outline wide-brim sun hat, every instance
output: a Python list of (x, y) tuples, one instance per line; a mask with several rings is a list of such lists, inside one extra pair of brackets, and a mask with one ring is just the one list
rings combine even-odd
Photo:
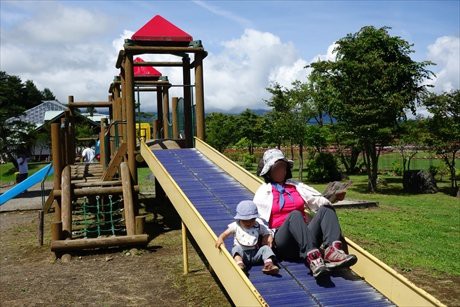
[(288, 163), (288, 165), (291, 169), (293, 166), (293, 161), (291, 160), (286, 159), (286, 158), (281, 150), (274, 148), (276, 149), (270, 149), (266, 151), (265, 152), (263, 156), (263, 162), (264, 164), (262, 170), (261, 170), (259, 175), (262, 176), (268, 173), (269, 171), (272, 167), (277, 161), (282, 160)]
[(235, 220), (250, 220), (256, 218), (258, 218), (258, 211), (256, 206), (253, 201), (249, 200), (244, 200), (240, 202), (239, 202), (236, 209), (236, 214), (234, 217)]

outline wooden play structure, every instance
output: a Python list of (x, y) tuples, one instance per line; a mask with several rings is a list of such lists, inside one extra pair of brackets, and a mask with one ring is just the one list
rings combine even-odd
[[(203, 60), (207, 54), (200, 41), (194, 41), (191, 36), (160, 16), (155, 16), (129, 39), (125, 41), (124, 48), (119, 53), (116, 65), (120, 72), (109, 86), (108, 100), (99, 102), (75, 102), (73, 97), (69, 97), (68, 108), (62, 121), (51, 126), (53, 165), (55, 173), (53, 189), (46, 202), (45, 211), (54, 206), (55, 217), (52, 226), (51, 250), (60, 255), (68, 255), (69, 251), (117, 246), (146, 245), (149, 237), (144, 233), (145, 218), (139, 214), (138, 199), (139, 190), (136, 165), (136, 161), (145, 161), (156, 178), (155, 191), (158, 197), (166, 197), (182, 219), (184, 273), (188, 273), (187, 240), (192, 236), (230, 298), (236, 306), (314, 306), (347, 305), (389, 306), (400, 305), (423, 306), (443, 306), (438, 300), (416, 286), (347, 238), (349, 249), (358, 256), (359, 262), (350, 270), (337, 271), (324, 281), (319, 282), (310, 275), (304, 264), (286, 261), (280, 262), (280, 276), (265, 276), (255, 267), (247, 277), (236, 265), (229, 252), (232, 243), (229, 239), (221, 251), (214, 246), (218, 234), (232, 221), (236, 205), (240, 200), (252, 198), (261, 181), (205, 143), (203, 71)], [(110, 119), (100, 121), (100, 163), (84, 163), (77, 161), (76, 152), (74, 111), (84, 107), (109, 108)], [(158, 118), (153, 123), (152, 140), (145, 139), (146, 134), (137, 133), (136, 110), (140, 101), (134, 97), (141, 92), (156, 93)], [(173, 84), (154, 67), (182, 67), (182, 84)], [(144, 61), (140, 56), (147, 54), (167, 54), (179, 57), (178, 61), (164, 62)], [(169, 89), (176, 86), (183, 88), (183, 98), (172, 97), (170, 109)], [(183, 117), (179, 118), (176, 111), (179, 99), (183, 105)], [(183, 131), (179, 134), (178, 121), (183, 121)], [(194, 71), (194, 83), (190, 76)]]
[[(136, 164), (140, 157), (138, 150), (141, 140), (148, 142), (152, 145), (177, 144), (176, 147), (193, 147), (194, 129), (197, 137), (204, 139), (204, 105), (202, 60), (208, 55), (199, 41), (193, 41), (191, 36), (178, 28), (160, 16), (156, 16), (130, 38), (125, 41), (124, 48), (120, 51), (115, 66), (121, 70), (109, 87), (108, 101), (92, 101), (76, 102), (71, 95), (68, 101), (68, 108), (62, 121), (51, 125), (52, 154), (55, 173), (53, 189), (46, 202), (46, 211), (53, 205), (56, 219), (52, 224), (52, 238), (51, 249), (58, 253), (71, 250), (116, 246), (147, 244), (148, 237), (143, 232), (144, 217), (140, 216), (137, 204), (138, 182)], [(77, 109), (89, 107), (100, 108), (108, 108), (110, 120), (101, 119), (100, 141), (100, 163), (84, 163), (78, 161), (76, 143), (74, 114)], [(136, 107), (139, 107), (139, 101), (135, 102), (135, 94), (141, 92), (155, 92), (156, 96), (158, 119), (153, 122), (153, 139), (149, 140), (144, 139), (151, 132), (138, 133), (142, 124), (136, 121)], [(153, 67), (182, 67), (183, 83), (173, 85)], [(173, 86), (183, 87), (183, 118), (179, 119), (176, 111), (179, 97), (172, 97), (172, 108), (169, 107), (169, 89)], [(146, 62), (136, 55), (151, 54), (170, 54), (178, 57), (180, 61), (162, 62)], [(183, 130), (179, 138), (178, 121), (183, 122)], [(194, 117), (192, 120), (192, 98), (195, 103)], [(192, 70), (194, 74), (194, 84), (190, 83)], [(170, 119), (170, 108), (173, 112)], [(168, 128), (172, 121), (172, 129)]]

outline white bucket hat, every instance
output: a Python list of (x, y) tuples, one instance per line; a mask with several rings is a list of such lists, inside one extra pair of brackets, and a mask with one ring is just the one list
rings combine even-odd
[(274, 148), (276, 149), (270, 149), (264, 152), (263, 159), (264, 164), (262, 169), (260, 173), (260, 176), (262, 176), (269, 172), (271, 168), (277, 161), (282, 160), (288, 163), (289, 167), (292, 168), (293, 166), (293, 161), (291, 160), (286, 159), (284, 155), (281, 150)]

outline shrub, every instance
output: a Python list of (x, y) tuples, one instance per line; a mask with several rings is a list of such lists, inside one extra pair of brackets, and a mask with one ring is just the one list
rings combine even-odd
[(256, 160), (254, 155), (251, 155), (247, 153), (245, 153), (242, 158), (243, 162), (243, 166), (247, 169), (252, 168), (253, 164)]
[(328, 153), (320, 153), (315, 155), (315, 157), (307, 162), (306, 174), (308, 181), (315, 182), (328, 182), (332, 181), (341, 180), (341, 174), (338, 168), (336, 159), (332, 154)]

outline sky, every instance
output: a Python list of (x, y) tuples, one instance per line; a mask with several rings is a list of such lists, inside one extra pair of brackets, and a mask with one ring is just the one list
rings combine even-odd
[[(390, 27), (390, 35), (399, 36), (413, 45), (412, 59), (416, 61), (431, 61), (437, 64), (429, 67), (437, 76), (425, 83), (433, 85), (432, 91), (438, 93), (460, 89), (460, 0), (449, 1), (220, 1), (47, 1), (0, 1), (0, 69), (10, 75), (19, 76), (23, 81), (32, 80), (39, 90), (49, 88), (59, 101), (66, 103), (69, 95), (73, 95), (76, 101), (98, 101), (107, 100), (109, 85), (119, 72), (114, 65), (125, 40), (156, 15), (160, 15), (192, 36), (194, 40), (201, 40), (208, 55), (204, 61), (205, 111), (241, 112), (245, 109), (268, 109), (265, 100), (270, 97), (266, 89), (276, 82), (288, 88), (294, 80), (306, 81), (309, 73), (305, 66), (319, 59), (334, 59), (334, 43), (348, 34), (358, 32), (363, 26)], [(159, 67), (159, 71), (168, 77), (172, 84), (182, 84), (182, 69)], [(142, 111), (154, 111), (156, 104), (156, 93), (142, 93), (140, 99)], [(173, 56), (142, 56), (145, 61), (178, 60)], [(170, 90), (170, 96), (182, 96), (179, 87)]]

